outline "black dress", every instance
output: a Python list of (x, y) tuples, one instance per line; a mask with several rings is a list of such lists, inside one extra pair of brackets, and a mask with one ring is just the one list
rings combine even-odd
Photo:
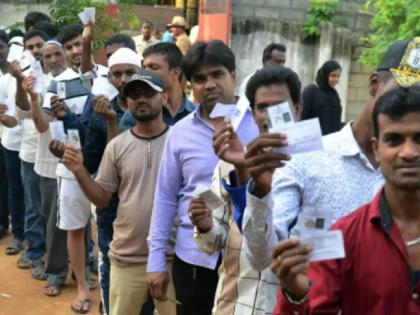
[(314, 84), (311, 84), (304, 89), (303, 94), (303, 109), (301, 119), (319, 118), (323, 136), (324, 135), (335, 132), (341, 129), (341, 117), (342, 109), (339, 96), (334, 88), (321, 89)]

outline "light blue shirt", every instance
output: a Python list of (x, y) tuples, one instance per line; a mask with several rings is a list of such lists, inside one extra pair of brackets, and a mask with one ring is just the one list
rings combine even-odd
[[(212, 178), (214, 170), (219, 160), (213, 150), (213, 141), (214, 127), (201, 118), (200, 106), (194, 112), (180, 121), (171, 128), (167, 137), (158, 176), (149, 235), (149, 254), (147, 272), (159, 272), (166, 271), (166, 254), (169, 249), (169, 241), (175, 218), (178, 217), (179, 221), (176, 238), (175, 253), (180, 259), (190, 264), (212, 269), (216, 268), (219, 252), (209, 255), (200, 250), (193, 238), (194, 229), (187, 212), (193, 193), (199, 183), (208, 187), (212, 186)], [(239, 126), (237, 133), (242, 143), (246, 145), (258, 135), (258, 129), (253, 119), (251, 111), (248, 110)]]

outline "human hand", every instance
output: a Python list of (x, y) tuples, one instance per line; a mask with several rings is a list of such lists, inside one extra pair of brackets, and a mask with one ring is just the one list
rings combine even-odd
[(9, 64), (9, 73), (18, 80), (23, 80), (24, 77), (21, 69), (19, 61), (15, 60)]
[(38, 94), (33, 91), (34, 86), (36, 81), (36, 77), (32, 75), (28, 75), (30, 76), (25, 77), (22, 82), (22, 87), (25, 92), (29, 94), (32, 100), (36, 99), (38, 98)]
[(64, 118), (64, 117), (70, 110), (66, 104), (65, 104), (64, 100), (60, 99), (57, 95), (53, 95), (55, 96), (52, 96), (50, 101), (51, 103), (51, 108), (55, 116), (60, 119)]
[(213, 138), (213, 148), (217, 156), (222, 160), (237, 166), (245, 166), (244, 148), (232, 126), (230, 122), (225, 122), (220, 128), (216, 129)]
[(95, 96), (93, 103), (93, 110), (97, 113), (101, 115), (104, 119), (108, 120), (115, 119), (116, 117), (116, 113), (112, 108), (112, 106), (108, 99), (104, 96), (102, 95), (98, 95), (100, 96)]
[(65, 144), (57, 140), (51, 140), (49, 144), (49, 149), (52, 154), (57, 157), (61, 159), (63, 157), (65, 149)]
[(95, 24), (91, 22), (90, 22), (84, 26), (82, 34), (82, 40), (86, 43), (91, 43), (93, 40), (94, 35), (95, 31)]
[(147, 283), (149, 287), (149, 290), (153, 298), (162, 301), (168, 300), (166, 295), (169, 282), (169, 276), (168, 272), (148, 272), (147, 275)]
[(198, 228), (200, 232), (205, 233), (209, 231), (213, 227), (213, 222), (212, 211), (206, 207), (202, 199), (198, 198), (192, 198), (188, 210), (189, 216), (193, 224)]
[(297, 300), (300, 300), (304, 298), (308, 292), (310, 286), (310, 282), (307, 273), (309, 266), (310, 252), (311, 254), (312, 249), (310, 245), (301, 244), (299, 240), (295, 238), (283, 240), (274, 249), (271, 259), (271, 270), (279, 279), (286, 291)]
[(72, 145), (66, 145), (63, 157), (63, 163), (68, 169), (74, 173), (76, 173), (82, 169), (84, 160), (83, 159), (83, 155), (80, 149), (79, 149)]
[(284, 166), (286, 161), (292, 158), (288, 155), (275, 152), (271, 149), (288, 146), (285, 134), (271, 133), (262, 133), (248, 145), (245, 155), (245, 164), (253, 180), (253, 192), (257, 197), (261, 198), (268, 194), (271, 188), (273, 174), (276, 168)]

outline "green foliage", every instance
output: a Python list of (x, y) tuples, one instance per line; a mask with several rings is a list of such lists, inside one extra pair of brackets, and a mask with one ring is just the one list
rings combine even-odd
[(153, 5), (158, 4), (158, 1), (156, 0), (119, 0), (119, 3), (134, 4), (149, 5)]
[(373, 10), (375, 14), (370, 23), (371, 33), (368, 37), (364, 39), (368, 47), (363, 50), (359, 61), (364, 64), (377, 65), (390, 44), (396, 40), (401, 39), (409, 39), (420, 35), (420, 0), (369, 0), (366, 4), (366, 9)]
[(330, 22), (334, 25), (339, 25), (338, 21), (334, 17), (336, 11), (339, 4), (339, 0), (311, 0), (310, 3), (309, 13), (303, 23), (303, 35), (304, 39), (313, 38), (317, 38), (321, 35), (320, 26), (321, 22)]
[[(66, 25), (74, 23), (81, 23), (77, 13), (82, 12), (85, 7), (96, 7), (96, 17), (95, 26), (96, 30), (93, 48), (95, 52), (102, 47), (107, 37), (113, 34), (121, 32), (122, 30), (128, 27), (129, 29), (136, 28), (140, 24), (138, 18), (130, 13), (132, 7), (128, 4), (124, 4), (120, 6), (119, 15), (115, 16), (108, 12), (104, 11), (106, 4), (92, 0), (53, 0), (49, 6), (49, 12), (53, 22), (60, 28)], [(127, 21), (127, 27), (124, 23), (124, 21)]]

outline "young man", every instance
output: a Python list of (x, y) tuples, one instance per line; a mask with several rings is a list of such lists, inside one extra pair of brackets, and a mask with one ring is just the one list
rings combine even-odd
[[(295, 155), (284, 165), (291, 158), (265, 149), (285, 145), (284, 139), (267, 134), (259, 137), (249, 146), (246, 155), (246, 164), (252, 178), (247, 190), (247, 205), (244, 215), (242, 229), (249, 252), (249, 258), (255, 269), (261, 270), (269, 266), (270, 254), (274, 246), (278, 241), (288, 237), (289, 232), (298, 216), (306, 209), (315, 207), (324, 212), (329, 211), (332, 224), (352, 210), (370, 201), (383, 184), (383, 177), (379, 170), (370, 143), (372, 132), (371, 115), (375, 99), (371, 98), (363, 111), (357, 120), (348, 124), (340, 131), (323, 138), (324, 150)], [(377, 98), (395, 83), (390, 70), (399, 67), (404, 54), (409, 48), (408, 41), (399, 41), (391, 45), (378, 68), (378, 75), (380, 82)], [(255, 89), (246, 89), (251, 102), (255, 96)]]
[[(10, 66), (10, 72), (16, 79), (16, 117), (22, 126), (22, 136), (19, 157), (21, 161), (21, 178), (23, 186), (25, 209), (25, 235), (28, 245), (26, 250), (18, 261), (18, 268), (26, 269), (30, 267), (33, 278), (40, 280), (45, 280), (45, 265), (43, 259), (46, 252), (45, 227), (44, 213), (42, 213), (40, 187), (40, 176), (35, 172), (34, 168), (38, 143), (38, 133), (28, 111), (26, 111), (30, 106), (27, 94), (23, 89), (22, 82), (25, 77), (20, 66), (18, 61), (13, 61)], [(33, 31), (26, 34), (24, 38), (24, 47), (29, 52), (38, 60), (42, 60), (42, 47), (48, 39), (47, 35), (40, 31)]]
[(7, 55), (8, 57), (8, 37), (7, 33), (3, 30), (0, 30), (0, 76), (4, 75), (8, 70)]
[[(193, 226), (187, 211), (191, 199), (198, 184), (210, 186), (214, 169), (219, 161), (212, 148), (212, 137), (215, 129), (224, 123), (224, 118), (210, 119), (210, 114), (217, 103), (228, 104), (237, 103), (234, 94), (235, 76), (235, 58), (232, 51), (222, 41), (212, 41), (207, 43), (196, 43), (184, 58), (184, 68), (187, 79), (191, 81), (194, 94), (200, 103), (195, 112), (179, 122), (172, 128), (167, 140), (160, 167), (150, 230), (150, 257), (148, 261), (148, 280), (153, 298), (165, 300), (166, 296), (166, 287), (169, 277), (166, 261), (168, 250), (168, 244), (175, 218), (179, 220), (176, 240), (173, 273), (174, 282), (177, 298), (181, 304), (177, 306), (177, 314), (210, 314), (218, 278), (217, 269), (220, 259), (220, 252), (217, 251), (211, 255), (202, 252), (193, 239)], [(251, 113), (247, 111), (238, 129), (238, 134), (244, 144), (248, 143), (258, 133), (252, 121)]]
[(141, 30), (141, 34), (132, 38), (134, 41), (136, 46), (136, 50), (138, 53), (141, 58), (145, 49), (157, 43), (159, 43), (159, 40), (155, 39), (152, 35), (153, 29), (153, 23), (149, 21), (145, 21), (142, 25)]
[[(90, 174), (95, 175), (97, 172), (107, 143), (118, 135), (118, 123), (125, 112), (128, 110), (126, 97), (122, 93), (123, 87), (133, 75), (139, 73), (141, 66), (141, 60), (136, 52), (126, 47), (122, 47), (112, 54), (108, 61), (109, 71), (108, 77), (109, 83), (113, 85), (120, 93), (110, 101), (104, 95), (90, 96), (81, 115), (69, 112), (61, 118), (68, 129), (78, 129), (81, 137), (84, 164)], [(109, 272), (110, 268), (108, 256), (109, 244), (112, 241), (113, 229), (112, 225), (116, 215), (118, 201), (118, 197), (112, 199), (111, 203), (104, 208), (96, 210), (97, 219), (98, 244), (102, 255), (99, 268), (101, 275), (100, 281), (103, 304), (107, 314), (109, 313)]]
[(408, 88), (399, 88), (391, 90), (378, 99), (373, 111), (373, 128), (374, 136), (371, 141), (375, 156), (385, 180), (384, 187), (369, 204), (363, 206), (351, 214), (339, 220), (332, 228), (342, 230), (344, 238), (346, 257), (341, 259), (309, 263), (310, 246), (301, 243), (296, 239), (285, 240), (275, 247), (272, 257), (272, 268), (282, 282), (282, 290), (279, 294), (279, 303), (273, 314), (367, 314), (371, 315), (394, 314), (420, 314), (419, 296), (420, 292), (420, 110), (420, 85)]
[[(44, 220), (46, 227), (46, 250), (47, 254), (46, 269), (45, 271), (47, 282), (43, 292), (48, 296), (57, 296), (65, 282), (68, 271), (68, 259), (66, 242), (67, 236), (66, 232), (57, 228), (57, 182), (56, 171), (58, 159), (50, 153), (48, 146), (51, 139), (49, 128), (42, 132), (38, 132), (37, 147), (35, 159), (34, 169), (40, 178), (39, 186), (42, 212), (44, 216)], [(57, 41), (51, 40), (45, 43), (42, 49), (42, 56), (44, 71), (47, 73), (46, 80), (50, 81), (55, 77), (59, 76), (66, 68), (66, 60), (64, 50), (61, 44)], [(22, 81), (22, 86), (26, 93), (30, 95), (31, 105), (28, 109), (35, 124), (35, 127), (39, 129), (39, 122), (45, 119), (53, 119), (51, 111), (43, 112), (38, 95), (32, 95), (31, 86), (35, 79), (33, 76), (28, 76)], [(42, 93), (41, 98), (44, 98), (46, 91)]]
[[(280, 43), (271, 43), (264, 48), (263, 52), (262, 61), (263, 67), (270, 65), (279, 65), (284, 66), (286, 62), (286, 52), (287, 50), (285, 45)], [(253, 73), (248, 75), (243, 79), (239, 88), (239, 95), (245, 96), (246, 90), (247, 85), (249, 80), (255, 73)]]
[[(139, 75), (135, 75), (124, 87), (123, 92), (127, 99), (129, 108), (138, 122), (136, 126), (113, 139), (107, 146), (96, 179), (92, 179), (89, 173), (83, 165), (83, 156), (80, 151), (72, 147), (67, 147), (64, 157), (64, 163), (75, 175), (82, 189), (88, 198), (99, 208), (105, 208), (109, 203), (113, 195), (118, 192), (119, 202), (117, 216), (114, 222), (114, 235), (110, 247), (111, 271), (110, 306), (110, 315), (124, 314), (129, 315), (138, 315), (148, 296), (148, 288), (146, 282), (146, 264), (148, 256), (147, 238), (158, 169), (168, 129), (162, 119), (162, 107), (168, 98), (163, 89), (163, 83), (157, 75), (147, 70), (142, 70)], [(175, 302), (168, 300), (164, 302), (156, 300), (155, 304), (160, 314), (175, 314)], [(169, 294), (174, 299), (173, 287)]]
[[(62, 163), (58, 163), (56, 174), (59, 182), (59, 190), (58, 194), (59, 198), (59, 214), (58, 225), (60, 229), (67, 231), (67, 245), (71, 263), (72, 270), (75, 275), (78, 287), (77, 297), (71, 307), (76, 311), (86, 312), (89, 308), (89, 304), (85, 302), (88, 298), (89, 294), (89, 290), (86, 278), (89, 277), (84, 270), (88, 260), (85, 256), (80, 254), (86, 252), (85, 239), (85, 228), (90, 222), (91, 210), (89, 200), (84, 196), (73, 175)], [(43, 133), (49, 130), (49, 122), (56, 117), (62, 117), (70, 111), (80, 115), (83, 111), (89, 93), (84, 86), (77, 70), (80, 66), (82, 50), (81, 35), (83, 28), (79, 25), (67, 25), (60, 33), (58, 37), (62, 42), (67, 61), (71, 68), (68, 68), (52, 80), (43, 101), (43, 111), (36, 112), (34, 120), (38, 132)], [(57, 88), (58, 82), (62, 82), (65, 86), (65, 99), (60, 99), (57, 94)], [(97, 284), (89, 279), (89, 287), (93, 289)], [(35, 95), (32, 102), (37, 101)]]
[[(218, 188), (215, 192), (221, 191), (220, 196), (229, 202), (224, 206), (212, 211), (207, 208), (201, 199), (197, 198), (192, 199), (189, 209), (190, 216), (195, 227), (194, 238), (202, 250), (209, 254), (219, 250), (223, 250), (223, 257), (222, 266), (219, 270), (219, 280), (212, 314), (252, 314), (256, 315), (271, 314), (274, 308), (278, 286), (278, 280), (268, 267), (261, 272), (253, 269), (247, 260), (245, 246), (240, 232), (241, 220), (238, 212), (234, 213), (233, 209), (235, 205), (242, 207), (245, 202), (245, 193), (236, 187), (243, 185), (248, 181), (249, 175), (245, 166), (244, 149), (230, 123), (227, 123), (215, 131), (213, 144), (215, 151), (219, 158), (228, 163), (222, 164), (217, 168), (213, 186)], [(256, 91), (255, 100), (252, 104), (254, 119), (261, 128), (260, 132), (265, 132), (267, 116), (266, 110), (268, 106), (273, 106), (286, 101), (293, 107), (292, 111), (297, 119), (301, 108), (300, 103), (301, 84), (299, 78), (292, 70), (282, 67), (266, 67), (256, 72), (251, 78), (249, 83)], [(235, 174), (229, 172), (233, 167), (228, 164), (235, 166)], [(231, 194), (232, 198), (225, 198)]]
[(51, 20), (49, 16), (44, 13), (36, 11), (32, 11), (27, 14), (24, 19), (24, 24), (25, 32), (30, 32), (35, 28), (35, 24), (38, 22), (43, 21), (51, 22)]
[[(0, 78), (0, 122), (3, 127), (3, 131), (1, 139), (1, 143), (3, 147), (3, 154), (5, 165), (5, 172), (7, 183), (7, 188), (8, 208), (11, 218), (13, 238), (11, 242), (6, 248), (6, 255), (15, 255), (24, 249), (23, 242), (25, 238), (24, 231), (25, 210), (23, 188), (20, 173), (20, 164), (19, 153), (22, 135), (22, 127), (14, 116), (16, 112), (16, 80), (11, 73), (7, 73)], [(23, 38), (19, 37), (14, 37), (9, 41), (9, 45), (15, 44), (23, 46)]]
[(184, 17), (182, 16), (177, 16), (173, 17), (172, 22), (169, 26), (174, 38), (175, 42), (175, 43), (179, 48), (184, 56), (185, 55), (186, 55), (192, 45), (190, 40), (188, 36), (185, 31), (187, 24)]
[[(146, 49), (143, 54), (143, 64), (144, 68), (155, 72), (160, 76), (165, 85), (165, 90), (168, 95), (168, 102), (164, 105), (163, 112), (163, 118), (165, 123), (171, 126), (191, 113), (196, 107), (187, 97), (183, 91), (181, 82), (183, 77), (182, 65), (183, 55), (177, 46), (172, 43), (158, 43)], [(120, 123), (120, 127), (125, 129), (135, 125), (135, 120), (128, 110), (123, 117)]]

